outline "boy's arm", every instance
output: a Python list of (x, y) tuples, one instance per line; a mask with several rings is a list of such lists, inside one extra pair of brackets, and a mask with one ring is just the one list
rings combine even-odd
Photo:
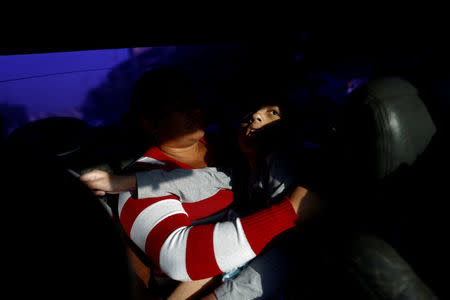
[[(221, 278), (213, 277), (215, 278), (208, 278), (200, 280), (189, 282), (184, 282), (180, 283), (167, 299), (169, 300), (184, 299), (200, 299), (199, 297), (203, 297), (201, 299), (205, 299), (202, 295), (208, 294), (221, 282)], [(217, 299), (216, 297), (212, 299)]]

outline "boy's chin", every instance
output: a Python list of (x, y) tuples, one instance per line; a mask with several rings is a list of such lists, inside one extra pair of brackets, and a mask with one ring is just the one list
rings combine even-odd
[(175, 147), (179, 147), (181, 148), (190, 146), (198, 142), (203, 138), (205, 133), (203, 129), (199, 129), (186, 133), (182, 133), (178, 135), (172, 137), (168, 137), (165, 139), (160, 142), (168, 146)]
[(241, 136), (239, 141), (239, 145), (241, 152), (246, 153), (253, 153), (259, 151), (261, 147), (261, 145), (257, 137), (255, 136), (248, 136), (242, 135), (244, 136)]

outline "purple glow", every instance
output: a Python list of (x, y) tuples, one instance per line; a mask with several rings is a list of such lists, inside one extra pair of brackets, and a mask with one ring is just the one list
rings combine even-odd
[(0, 56), (0, 115), (3, 120), (3, 134), (7, 134), (16, 128), (29, 122), (48, 117), (59, 116), (74, 117), (84, 120), (93, 126), (105, 125), (118, 120), (123, 112), (128, 109), (131, 91), (135, 81), (142, 73), (152, 68), (168, 65), (172, 65), (191, 74), (195, 81), (202, 85), (201, 99), (211, 99), (209, 86), (213, 77), (225, 75), (232, 62), (239, 65), (244, 53), (242, 46), (226, 45), (175, 46), (140, 48), (100, 50)]
[(105, 81), (109, 72), (117, 65), (130, 58), (129, 49), (114, 49), (112, 50), (104, 50), (52, 53), (0, 56), (0, 112), (4, 120), (4, 132), (9, 133), (17, 127), (29, 122), (51, 116), (65, 116), (83, 119), (82, 105), (91, 90)]
[(24, 106), (31, 116), (38, 113), (53, 112), (65, 113), (78, 109), (90, 90), (101, 83), (112, 68), (119, 63), (129, 58), (129, 49), (118, 49), (116, 50), (105, 50), (25, 55), (0, 56), (0, 103), (4, 104)]
[(361, 85), (367, 83), (369, 79), (367, 78), (354, 78), (347, 81), (347, 94), (349, 94), (355, 89)]

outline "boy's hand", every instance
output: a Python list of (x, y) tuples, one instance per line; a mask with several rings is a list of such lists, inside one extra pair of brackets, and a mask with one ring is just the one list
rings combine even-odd
[(93, 191), (95, 195), (99, 196), (103, 196), (107, 193), (114, 194), (120, 193), (121, 191), (135, 189), (136, 187), (136, 175), (117, 175), (111, 174), (107, 172), (99, 170), (94, 170), (80, 176), (80, 180), (85, 184)]
[(324, 209), (322, 199), (315, 193), (302, 186), (297, 186), (294, 190), (289, 196), (289, 200), (300, 219), (300, 221), (307, 221), (313, 219), (322, 215)]

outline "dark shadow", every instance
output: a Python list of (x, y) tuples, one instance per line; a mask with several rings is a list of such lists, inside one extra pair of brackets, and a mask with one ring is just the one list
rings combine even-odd
[(87, 188), (76, 178), (64, 170), (63, 166), (52, 156), (38, 150), (34, 151), (20, 147), (7, 146), (1, 149), (2, 171), (7, 175), (3, 180), (4, 199), (8, 199), (4, 204), (4, 214), (1, 221), (4, 232), (2, 240), (5, 246), (2, 252), (8, 263), (4, 264), (4, 272), (7, 276), (5, 287), (10, 295), (20, 298), (25, 298), (41, 296), (48, 299), (81, 298), (135, 299), (135, 293), (125, 251), (118, 232), (102, 206)]
[(41, 152), (60, 157), (68, 156), (80, 150), (91, 139), (91, 128), (83, 121), (75, 118), (63, 117), (51, 117), (32, 122), (16, 129), (8, 136), (8, 143)]
[(296, 298), (327, 299), (332, 298), (361, 299), (438, 299), (401, 255), (387, 243), (375, 235), (355, 230), (350, 231), (334, 223), (330, 223), (320, 229), (302, 228), (298, 233), (306, 244), (303, 248), (299, 246), (294, 263), (297, 271), (291, 279), (288, 292), (290, 296)]
[(0, 103), (0, 115), (2, 119), (2, 123), (1, 132), (2, 138), (6, 139), (10, 132), (17, 128), (21, 127), (29, 122), (28, 118), (27, 113), (26, 107), (21, 105), (11, 105), (7, 103)]
[[(390, 236), (393, 245), (397, 250), (411, 265), (421, 277), (436, 293), (442, 300), (449, 297), (446, 281), (441, 277), (449, 263), (448, 254), (449, 248), (445, 240), (450, 223), (445, 212), (450, 208), (446, 196), (450, 191), (448, 183), (449, 177), (446, 173), (450, 168), (448, 134), (445, 130), (438, 129), (429, 145), (412, 166), (406, 168), (397, 181), (393, 181), (388, 185), (384, 194), (389, 194), (388, 201), (399, 204), (392, 207), (392, 223), (396, 225)], [(396, 213), (398, 218), (394, 219)]]

